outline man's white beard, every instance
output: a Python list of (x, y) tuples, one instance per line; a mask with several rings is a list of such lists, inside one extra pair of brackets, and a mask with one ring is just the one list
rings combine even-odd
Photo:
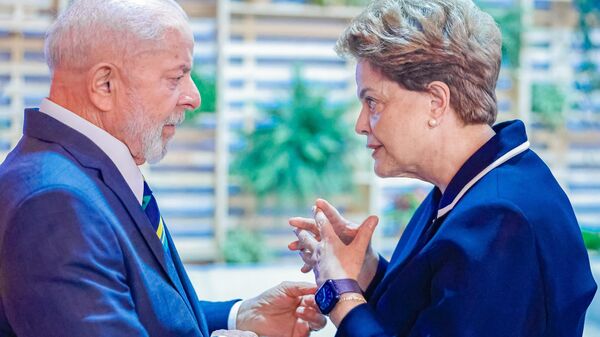
[(141, 129), (142, 135), (142, 149), (144, 156), (146, 160), (149, 164), (154, 164), (158, 162), (163, 159), (167, 152), (166, 146), (168, 139), (163, 144), (162, 135), (162, 131), (164, 124), (157, 127), (153, 127), (149, 126), (142, 130)]
[(162, 135), (163, 127), (170, 124), (179, 125), (184, 120), (185, 114), (174, 114), (166, 120), (157, 125), (152, 125), (148, 120), (143, 117), (147, 115), (144, 109), (140, 109), (141, 105), (137, 105), (137, 110), (136, 115), (139, 117), (131, 121), (128, 127), (128, 133), (131, 135), (138, 135), (141, 139), (141, 151), (146, 161), (150, 164), (158, 163), (167, 154), (167, 142), (171, 139), (166, 139), (163, 143)]

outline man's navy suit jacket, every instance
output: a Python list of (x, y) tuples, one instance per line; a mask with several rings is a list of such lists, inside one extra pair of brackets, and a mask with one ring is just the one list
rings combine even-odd
[[(528, 143), (523, 123), (516, 121), (495, 125), (496, 135), (470, 158), (453, 178), (443, 194), (436, 187), (416, 211), (403, 234), (389, 263), (381, 257), (377, 274), (366, 293), (368, 303), (354, 308), (341, 322), (336, 336), (485, 337), (574, 337), (582, 335), (585, 313), (596, 290), (582, 236), (569, 200), (547, 167), (533, 151), (527, 149)], [(466, 193), (460, 194), (472, 181), (476, 181)], [(490, 168), (488, 172), (477, 180), (478, 176)], [(503, 162), (497, 168), (491, 164)]]
[(234, 302), (199, 302), (170, 237), (168, 241), (172, 259), (166, 255), (145, 213), (114, 164), (96, 145), (83, 135), (37, 110), (26, 110), (23, 137), (0, 167), (0, 336), (39, 337), (96, 336), (100, 337), (141, 336), (170, 337), (209, 337), (209, 331), (227, 328), (227, 317)]

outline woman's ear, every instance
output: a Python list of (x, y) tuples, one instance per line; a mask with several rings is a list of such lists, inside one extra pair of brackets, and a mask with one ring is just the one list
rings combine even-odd
[(100, 111), (109, 111), (113, 109), (116, 97), (117, 83), (117, 69), (113, 64), (105, 63), (99, 63), (90, 69), (88, 73), (87, 90), (90, 100)]
[(447, 84), (443, 82), (439, 81), (433, 81), (427, 85), (427, 89), (430, 95), (431, 102), (430, 117), (431, 119), (435, 120), (439, 123), (441, 123), (450, 106), (450, 90)]

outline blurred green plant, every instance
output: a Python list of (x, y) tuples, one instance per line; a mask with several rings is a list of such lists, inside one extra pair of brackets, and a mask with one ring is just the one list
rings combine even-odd
[(520, 67), (520, 54), (522, 43), (521, 35), (523, 30), (522, 19), (522, 11), (518, 2), (507, 8), (503, 7), (491, 7), (484, 2), (479, 1), (478, 4), (481, 8), (492, 16), (500, 28), (502, 35), (502, 57), (505, 63), (509, 65), (511, 68), (516, 69)]
[(532, 86), (532, 96), (531, 111), (538, 116), (539, 119), (544, 125), (554, 129), (563, 124), (564, 120), (564, 116), (563, 112), (565, 107), (566, 97), (565, 93), (558, 85), (551, 83), (534, 83)]
[(420, 191), (413, 191), (411, 192), (405, 193), (398, 195), (394, 198), (393, 203), (384, 212), (385, 225), (384, 230), (385, 235), (400, 235), (416, 210), (424, 198), (424, 194)]
[(582, 234), (584, 242), (585, 245), (587, 249), (593, 251), (600, 252), (600, 232), (595, 232), (584, 230), (582, 230)]
[(266, 197), (274, 196), (278, 205), (304, 207), (308, 201), (318, 196), (329, 197), (337, 195), (350, 189), (352, 170), (346, 155), (352, 144), (352, 127), (344, 120), (342, 114), (348, 109), (346, 104), (333, 106), (326, 100), (324, 91), (317, 94), (309, 89), (308, 85), (300, 74), (300, 68), (296, 67), (293, 74), (291, 92), (287, 101), (279, 102), (272, 107), (263, 109), (267, 117), (261, 122), (257, 123), (255, 131), (245, 135), (247, 147), (238, 153), (232, 165), (232, 171), (240, 175), (245, 186), (257, 195), (260, 202), (264, 201)]
[(217, 91), (216, 88), (216, 80), (214, 75), (209, 75), (208, 72), (201, 72), (194, 68), (191, 73), (191, 77), (201, 96), (201, 106), (195, 110), (186, 112), (186, 121), (193, 122), (201, 113), (212, 113), (216, 112)]
[(591, 33), (594, 27), (600, 27), (600, 2), (597, 0), (575, 0), (574, 4), (579, 12), (578, 23), (578, 28), (581, 34), (582, 44), (582, 62), (576, 80), (578, 87), (589, 98), (594, 91), (600, 90), (600, 72), (597, 64), (598, 60), (592, 55), (595, 47), (591, 38)]
[(255, 231), (241, 228), (236, 228), (238, 229), (228, 231), (222, 250), (222, 254), (226, 263), (236, 264), (257, 263), (266, 261), (270, 258), (271, 253), (268, 249), (264, 239), (260, 234)]

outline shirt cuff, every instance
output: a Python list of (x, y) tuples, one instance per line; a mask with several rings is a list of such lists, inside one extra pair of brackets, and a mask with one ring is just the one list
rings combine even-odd
[(236, 322), (239, 309), (241, 305), (242, 301), (237, 301), (232, 307), (229, 314), (228, 318), (228, 322), (227, 327), (228, 325), (228, 330), (237, 330)]

